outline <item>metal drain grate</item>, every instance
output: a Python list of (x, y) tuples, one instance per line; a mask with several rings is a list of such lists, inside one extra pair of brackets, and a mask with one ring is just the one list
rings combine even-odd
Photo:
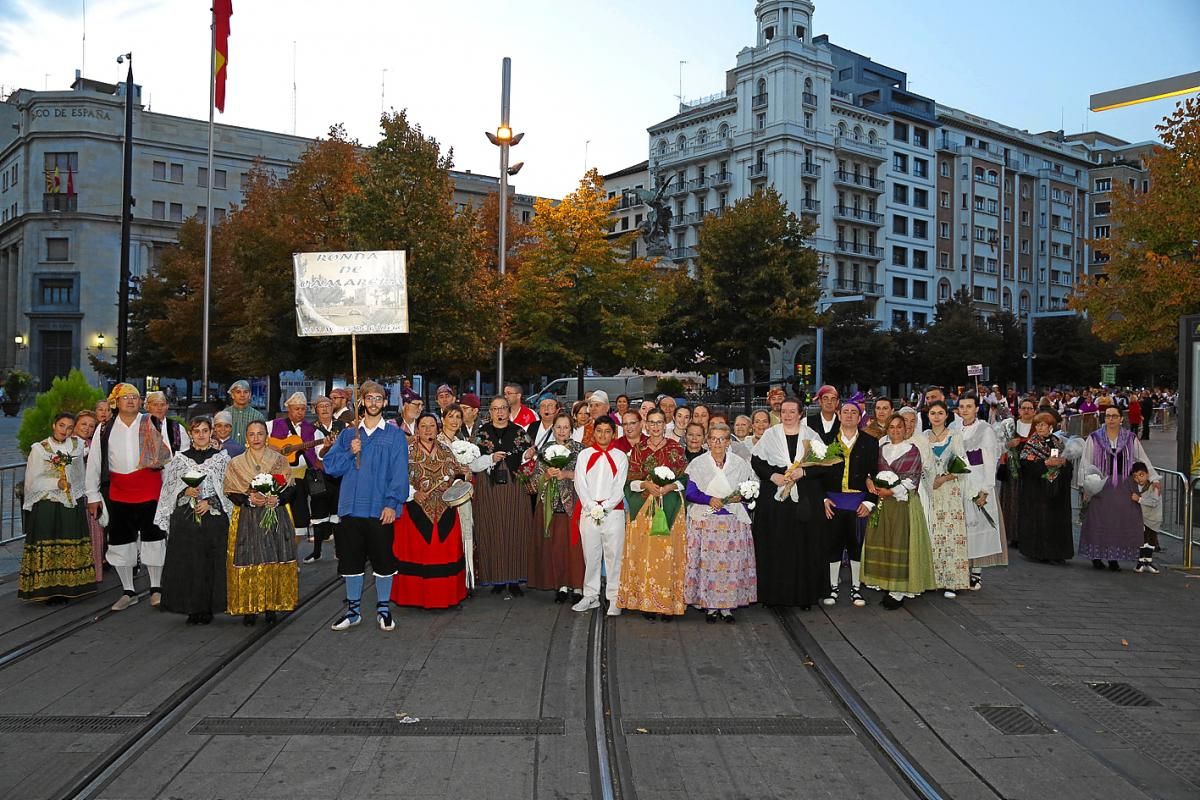
[(1130, 707), (1151, 707), (1160, 706), (1161, 704), (1140, 690), (1127, 683), (1121, 682), (1112, 683), (1108, 682), (1088, 682), (1087, 685), (1095, 692), (1116, 705)]
[(718, 736), (739, 735), (806, 736), (832, 736), (853, 735), (853, 730), (840, 718), (770, 717), (757, 718), (748, 717), (744, 718), (679, 718), (625, 719), (622, 723), (622, 731), (627, 735), (700, 735)]
[(560, 718), (522, 719), (429, 719), (407, 724), (395, 719), (323, 718), (290, 719), (278, 718), (235, 718), (205, 717), (190, 729), (189, 733), (201, 735), (224, 735), (289, 736), (310, 735), (333, 736), (536, 736), (565, 735), (565, 722)]
[(118, 734), (136, 729), (145, 723), (145, 718), (140, 716), (81, 716), (13, 715), (0, 715), (0, 733), (19, 732), (72, 733), (107, 733)]
[(1053, 729), (1047, 727), (1022, 708), (1011, 706), (996, 706), (985, 705), (973, 707), (988, 723), (1005, 735), (1042, 735), (1056, 733)]

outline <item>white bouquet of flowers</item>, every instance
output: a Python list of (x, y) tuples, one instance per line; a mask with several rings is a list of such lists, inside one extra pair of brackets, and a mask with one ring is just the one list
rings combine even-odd
[[(206, 477), (204, 473), (198, 470), (192, 469), (183, 474), (180, 479), (190, 488), (196, 488), (200, 487)], [(189, 498), (189, 505), (193, 512), (193, 517), (194, 521), (198, 526), (201, 522), (201, 516), (195, 512), (199, 501), (195, 498)]]
[(609, 512), (599, 503), (593, 503), (586, 512), (589, 519), (598, 524), (602, 523)]
[(476, 445), (468, 441), (462, 440), (455, 440), (450, 446), (452, 453), (459, 464), (464, 466), (468, 466), (476, 459), (480, 456), (480, 450)]
[(738, 494), (740, 495), (748, 510), (754, 510), (760, 489), (760, 485), (758, 481), (752, 480), (747, 480), (738, 485)]
[(656, 466), (651, 473), (652, 480), (659, 486), (666, 486), (676, 482), (677, 477), (671, 469), (665, 466)]

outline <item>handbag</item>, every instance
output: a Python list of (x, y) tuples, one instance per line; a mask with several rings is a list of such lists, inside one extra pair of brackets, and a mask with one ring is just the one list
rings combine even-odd
[(328, 492), (328, 485), (323, 471), (312, 469), (306, 471), (305, 479), (307, 483), (307, 491), (310, 496), (319, 496)]

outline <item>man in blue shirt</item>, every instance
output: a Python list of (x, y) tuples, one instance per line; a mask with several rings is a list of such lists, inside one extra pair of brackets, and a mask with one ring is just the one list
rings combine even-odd
[(385, 424), (382, 414), (386, 403), (386, 391), (377, 382), (365, 381), (360, 390), (364, 411), (357, 427), (344, 429), (322, 461), (328, 475), (342, 478), (338, 506), (340, 526), (337, 536), (338, 571), (345, 581), (347, 613), (331, 627), (336, 631), (346, 630), (361, 623), (361, 604), (366, 561), (370, 560), (375, 576), (378, 626), (385, 632), (395, 628), (389, 605), (391, 586), (397, 567), (393, 551), (393, 523), (409, 495), (408, 448), (404, 432), (396, 426)]

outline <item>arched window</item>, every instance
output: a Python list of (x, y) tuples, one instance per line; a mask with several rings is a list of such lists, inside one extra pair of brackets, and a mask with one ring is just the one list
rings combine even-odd
[(804, 92), (809, 93), (813, 93), (813, 82), (810, 78), (806, 78), (804, 82)]
[(838, 136), (845, 136), (847, 133), (847, 124), (843, 121), (838, 122)]
[(1030, 296), (1027, 290), (1022, 290), (1019, 299), (1019, 309), (1022, 314), (1030, 310)]
[(698, 131), (697, 136), (697, 143), (702, 145), (706, 143), (707, 141), (708, 134), (706, 129), (703, 128)]
[(1002, 298), (1002, 307), (1006, 310), (1011, 311), (1012, 307), (1012, 297), (1011, 290), (1007, 287), (1003, 289)]
[(767, 89), (767, 85), (765, 79), (761, 78), (757, 80), (756, 89), (756, 94), (761, 96), (765, 94)]
[(938, 301), (944, 301), (949, 300), (951, 293), (951, 287), (949, 281), (943, 278), (938, 285)]
[(686, 149), (686, 138), (682, 133), (677, 137), (676, 144), (677, 151), (682, 152)]
[(661, 139), (658, 143), (658, 150), (660, 155), (665, 155), (667, 151), (668, 147), (668, 143), (665, 139)]
[(862, 130), (861, 126), (856, 125), (853, 131), (853, 136), (854, 140), (859, 141), (862, 139), (863, 130)]
[(868, 132), (868, 142), (875, 145), (877, 138), (876, 133), (874, 129), (873, 129)]
[(984, 168), (980, 167), (976, 167), (974, 171), (974, 175), (976, 180), (983, 181), (985, 176)]
[(989, 170), (987, 173), (987, 181), (989, 184), (996, 185), (998, 182), (998, 172), (994, 170)]
[(719, 137), (722, 139), (728, 138), (729, 134), (729, 127), (726, 123), (722, 123), (719, 129)]

